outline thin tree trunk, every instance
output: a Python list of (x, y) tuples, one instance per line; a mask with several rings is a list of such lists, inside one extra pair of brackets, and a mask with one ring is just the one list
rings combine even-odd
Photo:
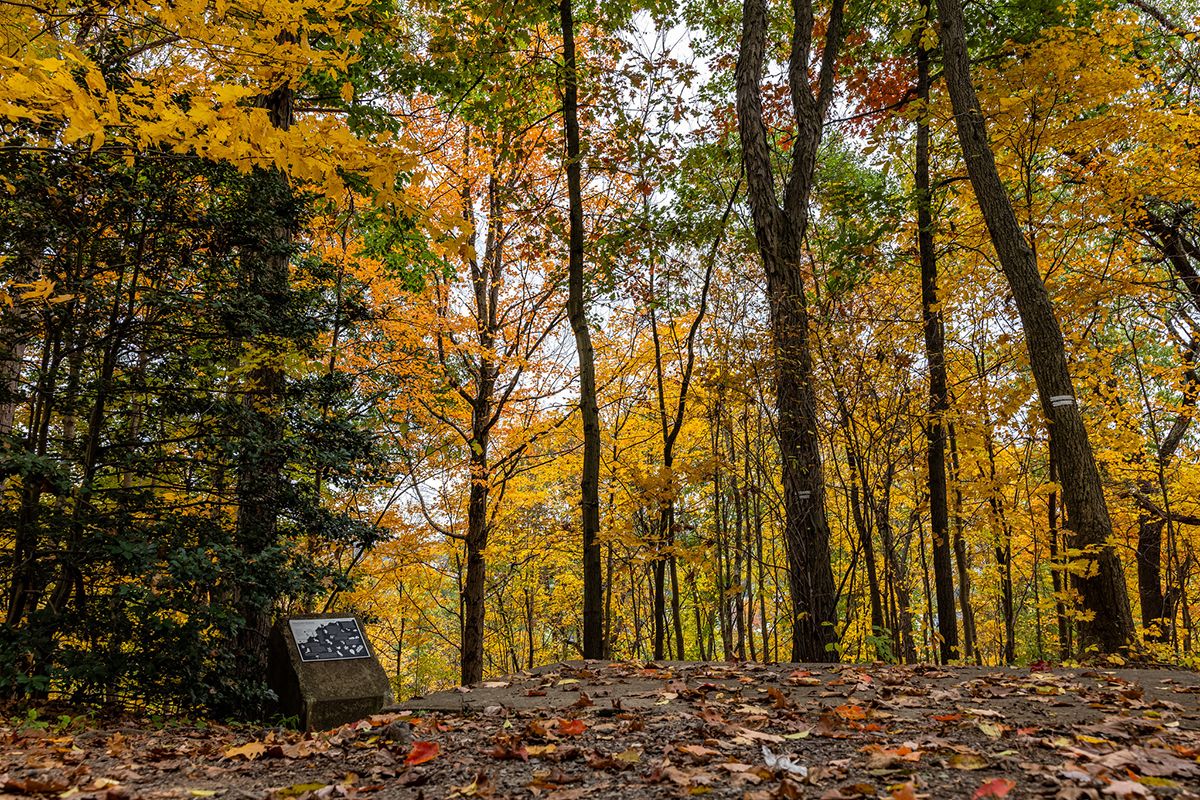
[[(745, 590), (743, 572), (744, 536), (743, 494), (735, 461), (730, 472), (730, 491), (734, 515), (733, 539), (731, 549), (731, 584), (730, 589), (731, 615), (734, 628), (735, 656), (738, 660), (744, 660), (746, 648), (746, 631), (744, 607), (742, 600)], [(731, 420), (727, 432), (731, 458), (734, 452)]]
[(593, 347), (588, 326), (584, 293), (584, 227), (581, 178), (580, 130), (578, 121), (577, 74), (572, 0), (561, 0), (559, 8), (564, 50), (564, 83), (563, 106), (569, 210), (568, 314), (576, 342), (580, 380), (580, 408), (583, 430), (583, 464), (581, 478), (581, 517), (583, 564), (583, 656), (589, 659), (598, 659), (604, 656), (603, 631), (603, 578), (599, 539), (600, 524), (599, 511), (600, 432)]
[(658, 660), (665, 658), (666, 618), (666, 603), (665, 596), (666, 568), (665, 539), (663, 535), (664, 526), (660, 518), (654, 539), (655, 543), (655, 551), (654, 560), (651, 565), (652, 579), (653, 635), (653, 659)]
[(981, 664), (981, 659), (977, 646), (974, 616), (974, 611), (971, 601), (971, 574), (965, 538), (963, 515), (963, 493), (959, 482), (960, 472), (955, 426), (951, 423), (946, 425), (950, 450), (951, 466), (954, 483), (954, 514), (955, 536), (954, 544), (959, 593), (959, 605), (962, 618), (963, 642), (963, 655), (966, 660), (974, 660), (976, 664)]
[(1007, 518), (1002, 501), (995, 488), (997, 484), (995, 452), (991, 433), (989, 428), (984, 441), (989, 468), (986, 476), (989, 485), (988, 500), (993, 522), (994, 549), (1001, 592), (1001, 613), (1004, 632), (1003, 655), (1005, 664), (1010, 665), (1015, 662), (1015, 625), (1014, 592), (1012, 580), (1012, 530)]
[[(1055, 599), (1055, 607), (1059, 641), (1060, 658), (1067, 661), (1071, 656), (1071, 629), (1064, 594), (1063, 563), (1060, 559), (1058, 541), (1059, 537), (1058, 520), (1058, 491), (1051, 491), (1048, 497), (1047, 506), (1052, 583)], [(1057, 483), (1057, 464), (1052, 445), (1049, 449), (1049, 479), (1051, 483)]]
[(671, 605), (673, 625), (673, 630), (676, 647), (677, 658), (681, 661), (685, 660), (685, 644), (683, 636), (681, 607), (680, 602), (680, 592), (677, 565), (677, 559), (672, 549), (669, 561), (669, 568), (671, 584)]
[[(949, 408), (946, 376), (943, 318), (938, 298), (938, 277), (931, 204), (929, 148), (930, 132), (927, 110), (923, 110), (917, 124), (916, 145), (916, 195), (924, 338), (928, 364), (930, 417), (925, 427), (927, 439), (928, 490), (940, 660), (943, 665), (959, 657), (949, 525), (945, 456), (946, 444), (945, 416)], [(917, 91), (923, 109), (927, 109), (930, 95), (930, 55), (924, 44), (924, 36), (917, 34)], [(929, 0), (921, 0), (922, 17), (927, 23), (930, 12)]]
[(886, 660), (888, 655), (883, 648), (883, 638), (886, 634), (887, 628), (884, 618), (872, 533), (863, 512), (860, 496), (860, 485), (858, 460), (849, 443), (846, 449), (848, 469), (851, 475), (849, 497), (851, 513), (863, 552), (870, 606), (872, 644), (876, 658)]

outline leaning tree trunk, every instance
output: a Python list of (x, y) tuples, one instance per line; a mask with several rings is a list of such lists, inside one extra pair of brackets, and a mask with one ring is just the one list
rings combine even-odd
[(572, 6), (571, 0), (562, 0), (559, 8), (564, 50), (564, 86), (563, 105), (569, 209), (568, 314), (576, 342), (580, 377), (580, 407), (583, 429), (583, 463), (581, 479), (581, 496), (583, 563), (583, 656), (590, 659), (602, 658), (605, 651), (603, 636), (603, 577), (599, 541), (600, 519), (599, 510), (600, 432), (593, 348), (587, 321), (584, 294), (584, 230), (581, 181), (580, 132), (578, 120), (577, 75)]
[(1069, 373), (1062, 333), (1033, 252), (1022, 231), (997, 170), (980, 105), (972, 84), (961, 0), (938, 0), (946, 78), (964, 159), (984, 221), (1018, 308), (1034, 378), (1059, 462), (1063, 498), (1074, 547), (1084, 551), (1089, 569), (1074, 578), (1089, 618), (1080, 621), (1080, 632), (1085, 644), (1095, 644), (1102, 652), (1115, 652), (1128, 644), (1133, 635), (1133, 625), (1123, 571), (1111, 541), (1112, 529), (1100, 477)]
[[(938, 277), (931, 207), (929, 144), (930, 130), (927, 113), (930, 90), (929, 52), (924, 45), (924, 36), (917, 35), (918, 96), (922, 104), (922, 115), (917, 123), (915, 176), (918, 231), (917, 237), (921, 277), (924, 338), (929, 372), (930, 417), (926, 424), (928, 481), (934, 574), (938, 620), (939, 654), (942, 663), (947, 663), (959, 656), (947, 493), (946, 451), (946, 416), (949, 406), (948, 400), (943, 319), (937, 296)], [(921, 7), (926, 23), (930, 12), (929, 0), (923, 0)]]
[(744, 0), (742, 35), (736, 72), (736, 100), (742, 156), (757, 243), (766, 275), (774, 360), (774, 371), (784, 502), (784, 538), (793, 615), (791, 658), (798, 661), (837, 660), (836, 592), (832, 571), (809, 333), (809, 320), (801, 254), (809, 218), (808, 202), (826, 114), (832, 99), (836, 56), (842, 38), (843, 0), (834, 0), (830, 10), (815, 94), (810, 83), (809, 65), (812, 58), (813, 12), (811, 0), (792, 0), (794, 30), (788, 70), (793, 116), (797, 129), (790, 156), (791, 172), (783, 187), (783, 201), (779, 201), (764, 118), (761, 86), (768, 25), (767, 0)]

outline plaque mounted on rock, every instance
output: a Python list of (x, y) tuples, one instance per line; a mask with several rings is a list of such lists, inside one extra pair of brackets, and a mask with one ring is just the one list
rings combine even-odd
[(371, 657), (364, 635), (356, 619), (352, 617), (338, 617), (327, 619), (289, 619), (288, 623), (295, 641), (302, 661), (308, 662), (317, 661), (340, 660)]
[(296, 718), (304, 730), (324, 730), (354, 721), (378, 712), (391, 698), (390, 685), (386, 674), (373, 653), (360, 619), (342, 614), (320, 614), (281, 619), (274, 627), (271, 634), (269, 684), (279, 697), (280, 710), (283, 715)]

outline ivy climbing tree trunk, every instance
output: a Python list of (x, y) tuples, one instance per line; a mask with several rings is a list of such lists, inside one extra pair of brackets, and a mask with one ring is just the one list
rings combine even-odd
[[(279, 170), (257, 170), (256, 187), (267, 215), (257, 243), (243, 251), (243, 280), (257, 307), (248, 323), (251, 340), (259, 338), (267, 356), (251, 371), (244, 397), (244, 435), (238, 468), (237, 492), (238, 509), (236, 539), (247, 569), (237, 590), (237, 609), (244, 622), (236, 640), (245, 680), (261, 682), (266, 673), (268, 637), (275, 600), (281, 590), (257, 580), (258, 562), (278, 544), (278, 519), (283, 501), (286, 458), (284, 436), (284, 402), (285, 382), (280, 353), (271, 353), (273, 333), (286, 317), (295, 210), (293, 194), (287, 179)], [(273, 128), (289, 130), (294, 118), (294, 89), (286, 83), (265, 96), (262, 101)]]
[(953, 108), (962, 152), (980, 209), (1019, 312), (1042, 409), (1047, 419), (1058, 462), (1064, 504), (1073, 546), (1084, 551), (1089, 566), (1074, 579), (1088, 617), (1079, 623), (1082, 644), (1093, 644), (1103, 652), (1115, 652), (1127, 645), (1133, 636), (1133, 624), (1122, 568), (1111, 541), (1112, 529), (1099, 474), (1068, 369), (1063, 336), (1034, 254), (1022, 231), (996, 167), (980, 105), (972, 83), (961, 0), (938, 0), (946, 82)]
[(793, 614), (791, 660), (826, 661), (837, 659), (836, 592), (832, 571), (809, 333), (809, 321), (801, 249), (809, 221), (808, 202), (826, 115), (832, 99), (836, 58), (842, 38), (844, 0), (832, 0), (814, 93), (810, 76), (814, 15), (811, 0), (792, 0), (793, 31), (788, 72), (796, 134), (789, 157), (791, 171), (783, 186), (782, 204), (778, 196), (764, 116), (761, 85), (768, 27), (767, 0), (744, 0), (742, 34), (736, 71), (736, 101), (743, 165), (757, 242), (766, 277), (774, 360), (774, 372), (785, 513), (784, 537)]
[[(959, 648), (953, 574), (954, 569), (950, 539), (947, 488), (946, 453), (946, 416), (949, 406), (948, 400), (943, 317), (938, 299), (938, 274), (931, 207), (932, 201), (930, 174), (928, 105), (930, 90), (930, 55), (924, 35), (917, 35), (917, 91), (921, 106), (916, 135), (915, 176), (918, 231), (918, 255), (920, 267), (924, 340), (929, 374), (929, 417), (925, 426), (927, 441), (927, 488), (929, 500), (940, 661), (947, 663), (959, 657)], [(930, 13), (929, 0), (923, 0), (921, 7), (923, 20), (928, 24)]]
[(569, 210), (568, 314), (576, 343), (580, 381), (580, 409), (583, 431), (583, 463), (581, 479), (581, 509), (583, 556), (583, 656), (590, 659), (602, 658), (605, 651), (603, 636), (603, 577), (599, 540), (600, 518), (599, 486), (600, 456), (600, 432), (593, 347), (588, 326), (584, 293), (584, 236), (576, 55), (572, 0), (561, 0), (559, 10), (563, 41), (564, 75), (563, 107)]

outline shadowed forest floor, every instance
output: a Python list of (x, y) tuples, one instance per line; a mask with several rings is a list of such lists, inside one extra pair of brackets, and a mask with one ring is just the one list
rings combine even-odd
[(1076, 668), (995, 669), (962, 667), (570, 662), (408, 701), (384, 714), (332, 731), (304, 734), (283, 730), (184, 725), (160, 727), (127, 721), (66, 726), (0, 728), (0, 793), (16, 796), (123, 798), (545, 798), (559, 800), (709, 796), (753, 800), (808, 798), (1144, 798), (1200, 798), (1200, 674), (1171, 670)]

